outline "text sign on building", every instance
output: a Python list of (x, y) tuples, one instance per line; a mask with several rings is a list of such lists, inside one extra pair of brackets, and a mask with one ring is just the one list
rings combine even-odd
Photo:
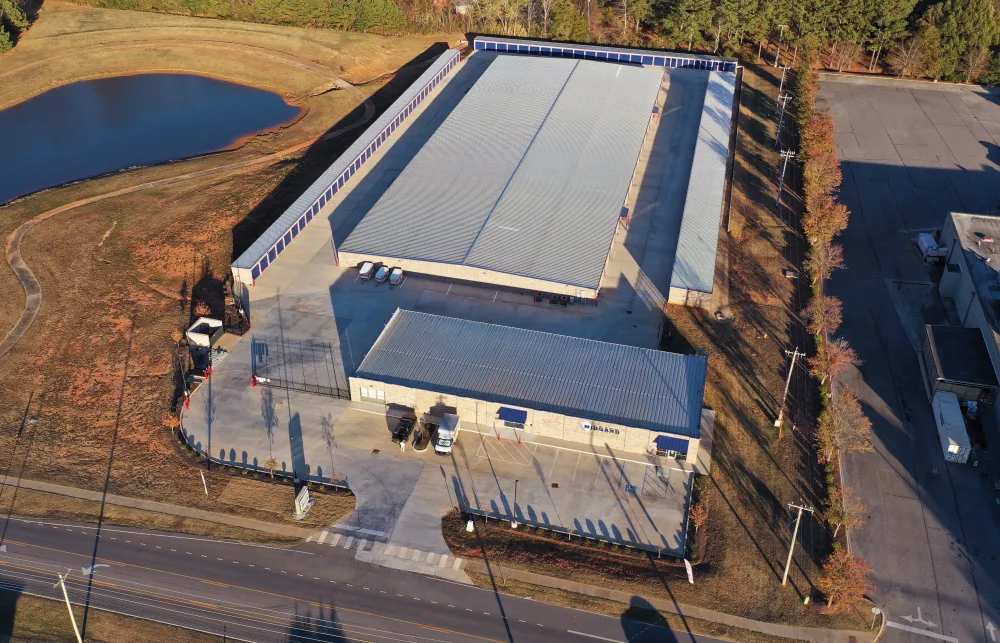
[(580, 428), (586, 432), (594, 431), (617, 435), (620, 435), (621, 431), (619, 428), (607, 427), (586, 421), (580, 422)]

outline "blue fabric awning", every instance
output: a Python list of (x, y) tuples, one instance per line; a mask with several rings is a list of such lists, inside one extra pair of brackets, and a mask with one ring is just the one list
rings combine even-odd
[(687, 439), (661, 435), (656, 438), (656, 445), (658, 450), (669, 451), (674, 451), (686, 454), (688, 449), (688, 441)]
[(505, 421), (522, 424), (526, 424), (527, 418), (527, 411), (523, 410), (505, 407), (500, 407), (498, 414), (498, 419)]

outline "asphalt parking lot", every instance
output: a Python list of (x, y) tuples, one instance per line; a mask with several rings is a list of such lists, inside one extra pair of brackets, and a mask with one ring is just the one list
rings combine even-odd
[(836, 272), (828, 290), (845, 302), (841, 332), (864, 362), (842, 380), (859, 395), (874, 426), (876, 452), (847, 455), (843, 469), (844, 479), (868, 505), (868, 524), (851, 535), (852, 550), (872, 561), (879, 590), (874, 597), (889, 616), (888, 641), (944, 640), (954, 642), (991, 641), (987, 624), (1000, 624), (1000, 510), (978, 471), (969, 466), (944, 463), (912, 340), (924, 323), (948, 323), (947, 303), (936, 298), (937, 272), (923, 265), (910, 239), (941, 226), (948, 211), (996, 214), (1000, 189), (1000, 104), (994, 95), (957, 86), (878, 79), (867, 80), (823, 74), (818, 103), (832, 114), (845, 177), (840, 197), (851, 211), (850, 224), (842, 239), (847, 269)]

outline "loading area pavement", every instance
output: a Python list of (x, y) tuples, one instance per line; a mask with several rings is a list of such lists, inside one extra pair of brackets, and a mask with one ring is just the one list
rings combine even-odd
[[(515, 520), (560, 532), (672, 554), (682, 554), (693, 464), (617, 452), (595, 441), (590, 445), (552, 440), (518, 441), (512, 431), (498, 434), (493, 428), (464, 423), (452, 454), (434, 454), (433, 446), (419, 453), (409, 443), (404, 451), (390, 437), (401, 416), (394, 409), (262, 386), (253, 387), (233, 370), (216, 374), (192, 396), (191, 407), (184, 413), (183, 428), (191, 444), (224, 463), (261, 468), (271, 456), (279, 462), (278, 470), (297, 473), (300, 478), (346, 483), (358, 497), (354, 514), (327, 530), (407, 549), (407, 568), (435, 573), (437, 566), (409, 564), (409, 552), (445, 555), (450, 553), (441, 534), (441, 518), (455, 508), (503, 520)], [(260, 409), (250, 427), (227, 419), (233, 406)], [(399, 566), (394, 556), (384, 555), (385, 562)], [(381, 547), (373, 550), (380, 555), (391, 547)]]

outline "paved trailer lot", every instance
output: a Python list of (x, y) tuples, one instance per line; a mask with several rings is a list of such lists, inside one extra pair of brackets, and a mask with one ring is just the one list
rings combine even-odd
[[(910, 336), (925, 322), (943, 322), (948, 312), (935, 298), (937, 274), (922, 265), (910, 240), (918, 233), (940, 227), (948, 211), (995, 213), (1000, 189), (998, 146), (1000, 139), (1000, 107), (996, 96), (942, 84), (855, 79), (826, 75), (821, 77), (820, 106), (828, 108), (836, 123), (836, 137), (845, 174), (841, 198), (853, 215), (843, 240), (847, 269), (835, 273), (830, 290), (844, 301), (843, 333), (865, 363), (844, 379), (860, 396), (875, 427), (876, 453), (848, 455), (844, 468), (846, 483), (858, 491), (869, 508), (867, 526), (851, 535), (854, 552), (873, 560), (879, 589), (875, 597), (894, 623), (916, 628), (916, 632), (889, 627), (888, 641), (946, 640), (954, 642), (991, 641), (987, 624), (1000, 625), (1000, 511), (978, 469), (944, 462)], [(990, 427), (990, 441), (998, 441), (995, 427)], [(919, 614), (925, 622), (905, 620)]]

